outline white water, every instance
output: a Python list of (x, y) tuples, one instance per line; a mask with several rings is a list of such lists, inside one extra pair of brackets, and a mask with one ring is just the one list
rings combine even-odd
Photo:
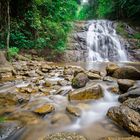
[(126, 52), (125, 48), (121, 43), (119, 37), (116, 33), (116, 31), (113, 26), (115, 24), (111, 21), (105, 20), (94, 20), (89, 23), (89, 26), (87, 34), (87, 44), (88, 50), (89, 52), (87, 61), (101, 61), (99, 62), (106, 61), (118, 61), (123, 62), (128, 61)]

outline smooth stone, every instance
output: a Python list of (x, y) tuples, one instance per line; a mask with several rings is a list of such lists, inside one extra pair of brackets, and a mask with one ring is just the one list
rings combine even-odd
[(127, 92), (130, 87), (134, 86), (135, 82), (135, 81), (127, 79), (118, 79), (118, 82), (117, 80), (119, 87), (120, 91), (125, 92)]
[(107, 74), (108, 75), (110, 75), (111, 76), (119, 67), (117, 64), (113, 63), (109, 63), (106, 68)]
[(127, 79), (136, 80), (140, 80), (140, 71), (138, 71), (135, 67), (129, 66), (124, 66), (126, 67), (122, 67), (115, 70), (112, 76), (118, 79)]
[(66, 111), (73, 115), (77, 117), (80, 117), (81, 115), (81, 110), (77, 107), (70, 105), (66, 107)]
[(99, 140), (140, 140), (140, 138), (139, 137), (131, 136), (128, 136), (124, 137), (110, 137), (102, 138)]
[(103, 92), (101, 86), (97, 84), (97, 85), (92, 84), (90, 85), (89, 85), (86, 87), (78, 89), (69, 93), (68, 99), (71, 101), (74, 100), (87, 100), (94, 99), (98, 99), (102, 97), (103, 97)]
[(86, 73), (89, 79), (92, 80), (101, 79), (101, 76), (98, 74), (90, 72)]
[(43, 115), (53, 112), (55, 109), (54, 105), (50, 104), (47, 104), (43, 105), (35, 109), (33, 112), (40, 115)]
[(84, 73), (78, 73), (72, 80), (72, 87), (75, 88), (80, 88), (85, 87), (88, 81), (88, 78), (86, 74)]

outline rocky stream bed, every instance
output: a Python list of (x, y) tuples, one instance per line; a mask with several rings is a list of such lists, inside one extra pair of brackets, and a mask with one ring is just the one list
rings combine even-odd
[(93, 68), (88, 70), (79, 66), (71, 65), (60, 65), (45, 61), (29, 60), (17, 60), (9, 64), (1, 53), (1, 58), (0, 77), (0, 119), (1, 117), (0, 126), (0, 140), (97, 140), (101, 139), (108, 140), (139, 140), (140, 132), (140, 72), (139, 70), (140, 66), (138, 63), (138, 69), (132, 66), (122, 65), (121, 66), (113, 63), (105, 63), (104, 69), (98, 70), (93, 66)]

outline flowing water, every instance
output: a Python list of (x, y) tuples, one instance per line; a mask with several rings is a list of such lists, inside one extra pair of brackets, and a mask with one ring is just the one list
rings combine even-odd
[(120, 37), (118, 36), (114, 27), (114, 22), (106, 20), (94, 20), (89, 22), (87, 36), (87, 47), (89, 52), (88, 55), (87, 61), (102, 61), (100, 62), (107, 61), (122, 61), (120, 62), (128, 61), (127, 54), (125, 48), (125, 47), (121, 42)]

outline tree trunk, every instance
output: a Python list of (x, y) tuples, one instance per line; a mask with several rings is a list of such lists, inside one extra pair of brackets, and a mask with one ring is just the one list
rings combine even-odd
[(7, 32), (7, 47), (6, 45), (7, 52), (9, 48), (10, 36), (10, 2), (8, 0), (7, 5), (7, 25), (8, 25), (7, 29), (8, 27)]

